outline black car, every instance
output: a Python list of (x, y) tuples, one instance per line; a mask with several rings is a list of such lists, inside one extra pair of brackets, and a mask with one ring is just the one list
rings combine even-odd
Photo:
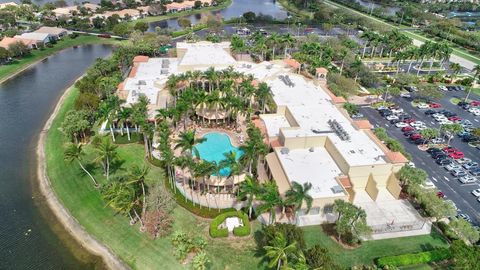
[(403, 121), (413, 118), (411, 116), (404, 114), (405, 115), (401, 115), (397, 116), (399, 117), (399, 120)]
[(440, 110), (439, 109), (438, 113), (443, 114), (448, 113), (446, 112), (450, 112), (448, 110), (444, 109)]
[(457, 103), (458, 106), (462, 106), (469, 105), (469, 103), (464, 101), (461, 101)]
[(446, 112), (443, 114), (447, 117), (450, 117), (457, 116), (457, 114), (453, 112)]
[(417, 133), (416, 131), (406, 131), (408, 132), (404, 132), (403, 135), (407, 137), (411, 137), (410, 136)]
[(438, 159), (447, 158), (447, 155), (445, 153), (441, 152), (434, 152), (436, 153), (432, 153), (431, 155), (434, 159)]
[(452, 163), (452, 160), (450, 159), (438, 159), (437, 158), (436, 163), (442, 166), (448, 165)]
[(402, 121), (398, 119), (394, 119), (390, 121), (390, 124), (395, 124), (399, 122), (400, 122)]
[(480, 137), (479, 137), (472, 135), (466, 135), (462, 137), (462, 141), (465, 142), (469, 143), (472, 142), (480, 141)]
[(430, 141), (429, 140), (422, 138), (420, 138), (416, 140), (413, 142), (417, 145), (421, 145), (426, 144)]
[(435, 110), (429, 109), (424, 112), (426, 115), (431, 115), (437, 113)]
[(442, 152), (442, 150), (438, 148), (434, 147), (431, 147), (426, 150), (426, 152), (431, 154), (437, 152)]
[(383, 117), (388, 116), (393, 114), (391, 110), (385, 109), (387, 110), (382, 110), (380, 111), (380, 115)]

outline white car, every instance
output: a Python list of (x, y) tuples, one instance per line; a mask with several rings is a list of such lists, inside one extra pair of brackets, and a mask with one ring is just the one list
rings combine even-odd
[(463, 184), (472, 183), (476, 182), (476, 178), (469, 175), (461, 177), (458, 180)]
[(435, 186), (433, 182), (429, 179), (426, 179), (425, 183), (422, 185), (421, 186), (426, 189), (431, 189), (435, 188)]
[(412, 122), (411, 121), (410, 126), (414, 127), (421, 126), (425, 126), (426, 124), (424, 122), (420, 121), (414, 121), (416, 122)]
[(447, 171), (460, 170), (462, 169), (460, 165), (452, 163), (453, 164), (450, 164), (444, 167)]
[(387, 117), (386, 115), (386, 120), (390, 121), (393, 120), (398, 120), (399, 119), (398, 116), (394, 115), (388, 115)]
[(480, 110), (472, 112), (472, 114), (476, 116), (480, 116)]
[(468, 163), (472, 161), (471, 159), (467, 158), (460, 158), (462, 159), (457, 159), (456, 162), (460, 164)]
[(453, 124), (453, 122), (447, 119), (441, 119), (437, 121), (440, 125), (446, 125)]
[(443, 143), (446, 141), (442, 138), (435, 138), (430, 141), (434, 144), (438, 144)]
[(468, 109), (469, 112), (478, 111), (479, 109), (475, 107), (472, 107)]
[(417, 166), (412, 162), (411, 161), (406, 164), (406, 165), (412, 168), (415, 168)]
[(391, 109), (392, 113), (395, 114), (400, 114), (404, 112), (405, 111), (401, 108), (397, 108), (399, 109)]
[(439, 86), (438, 89), (444, 91), (448, 91), (448, 88), (445, 86)]
[(480, 189), (476, 189), (471, 192), (474, 196), (479, 197), (480, 197)]
[(436, 113), (432, 114), (432, 117), (435, 118), (441, 117), (445, 117), (443, 114), (439, 113)]
[(410, 98), (411, 96), (411, 94), (409, 93), (401, 93), (400, 96), (404, 98)]
[(394, 125), (398, 128), (401, 128), (409, 126), (409, 124), (403, 122), (399, 122)]
[(426, 109), (430, 107), (428, 104), (424, 103), (419, 103), (418, 105), (417, 103), (417, 108), (420, 109)]
[(426, 127), (428, 126), (423, 125), (425, 126), (417, 126), (416, 125), (415, 130), (420, 131), (428, 128)]

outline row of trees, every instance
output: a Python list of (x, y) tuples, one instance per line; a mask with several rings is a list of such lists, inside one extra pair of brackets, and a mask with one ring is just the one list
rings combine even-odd
[(296, 43), (296, 40), (288, 33), (282, 35), (275, 33), (266, 36), (262, 33), (257, 31), (250, 36), (247, 41), (237, 35), (233, 35), (231, 39), (231, 48), (234, 53), (249, 53), (258, 57), (259, 60), (261, 61), (269, 59), (272, 60), (281, 55), (285, 58)]

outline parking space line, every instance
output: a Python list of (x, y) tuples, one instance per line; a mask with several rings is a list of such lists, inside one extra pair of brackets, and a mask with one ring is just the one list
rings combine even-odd
[(477, 122), (479, 122), (479, 120), (475, 118), (473, 120)]
[(450, 180), (445, 176), (443, 176), (445, 180), (449, 182)]
[(434, 177), (432, 177), (432, 180), (436, 182), (438, 182), (438, 180)]

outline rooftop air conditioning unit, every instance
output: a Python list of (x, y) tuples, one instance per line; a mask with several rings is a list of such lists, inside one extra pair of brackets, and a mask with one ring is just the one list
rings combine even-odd
[(314, 152), (314, 147), (310, 147), (309, 150), (309, 152)]
[(284, 155), (289, 153), (289, 148), (285, 147), (281, 149), (280, 152), (280, 153)]

